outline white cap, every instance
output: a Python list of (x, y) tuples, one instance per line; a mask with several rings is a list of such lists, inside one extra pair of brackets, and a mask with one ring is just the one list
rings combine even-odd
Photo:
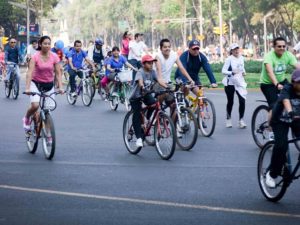
[(237, 43), (232, 43), (234, 44), (231, 44), (229, 49), (230, 51), (235, 49), (240, 47), (239, 46)]

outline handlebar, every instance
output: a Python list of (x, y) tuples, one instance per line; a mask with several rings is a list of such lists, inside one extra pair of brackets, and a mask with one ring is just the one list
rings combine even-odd
[[(27, 95), (31, 95), (32, 96), (37, 95), (41, 97), (51, 97), (52, 95), (56, 95), (60, 94), (60, 92), (56, 92), (58, 91), (54, 92), (49, 95), (46, 94), (42, 92), (43, 93), (33, 92), (23, 92), (23, 94)], [(65, 92), (66, 91), (62, 92), (65, 93)]]

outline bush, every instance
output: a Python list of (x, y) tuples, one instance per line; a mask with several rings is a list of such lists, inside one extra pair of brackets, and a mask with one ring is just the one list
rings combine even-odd
[[(245, 61), (245, 67), (246, 73), (259, 73), (260, 75), (262, 68), (262, 61), (258, 61), (250, 60), (249, 61)], [(212, 62), (211, 67), (214, 73), (221, 73), (223, 65), (223, 63), (213, 63)], [(289, 66), (287, 70), (287, 74), (291, 74), (293, 72), (293, 68)]]

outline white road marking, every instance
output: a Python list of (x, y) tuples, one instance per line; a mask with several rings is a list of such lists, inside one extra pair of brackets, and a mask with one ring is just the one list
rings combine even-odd
[(200, 205), (188, 204), (172, 202), (149, 200), (132, 198), (118, 197), (98, 195), (80, 193), (59, 191), (43, 189), (30, 188), (14, 186), (4, 185), (0, 185), (0, 189), (5, 189), (19, 191), (39, 193), (58, 195), (65, 196), (85, 198), (112, 201), (120, 201), (124, 202), (141, 204), (150, 205), (164, 206), (181, 208), (196, 209), (212, 211), (233, 213), (246, 214), (265, 216), (278, 217), (300, 218), (300, 214), (295, 214), (275, 212), (265, 211), (250, 210), (244, 209), (229, 208), (221, 207), (217, 207), (205, 205)]

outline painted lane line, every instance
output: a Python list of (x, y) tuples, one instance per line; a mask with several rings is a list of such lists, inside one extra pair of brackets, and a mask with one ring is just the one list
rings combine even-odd
[(0, 185), (0, 189), (5, 189), (18, 191), (31, 192), (49, 194), (65, 196), (85, 198), (113, 201), (119, 201), (131, 203), (135, 203), (149, 205), (165, 206), (181, 208), (196, 209), (212, 211), (224, 212), (244, 214), (258, 215), (263, 216), (279, 217), (300, 218), (300, 214), (295, 214), (275, 212), (265, 211), (250, 210), (244, 209), (229, 208), (221, 207), (217, 207), (205, 205), (198, 205), (170, 202), (163, 201), (149, 200), (140, 199), (132, 198), (118, 197), (98, 195), (80, 193), (59, 191), (43, 189), (30, 188), (14, 186), (4, 185)]

